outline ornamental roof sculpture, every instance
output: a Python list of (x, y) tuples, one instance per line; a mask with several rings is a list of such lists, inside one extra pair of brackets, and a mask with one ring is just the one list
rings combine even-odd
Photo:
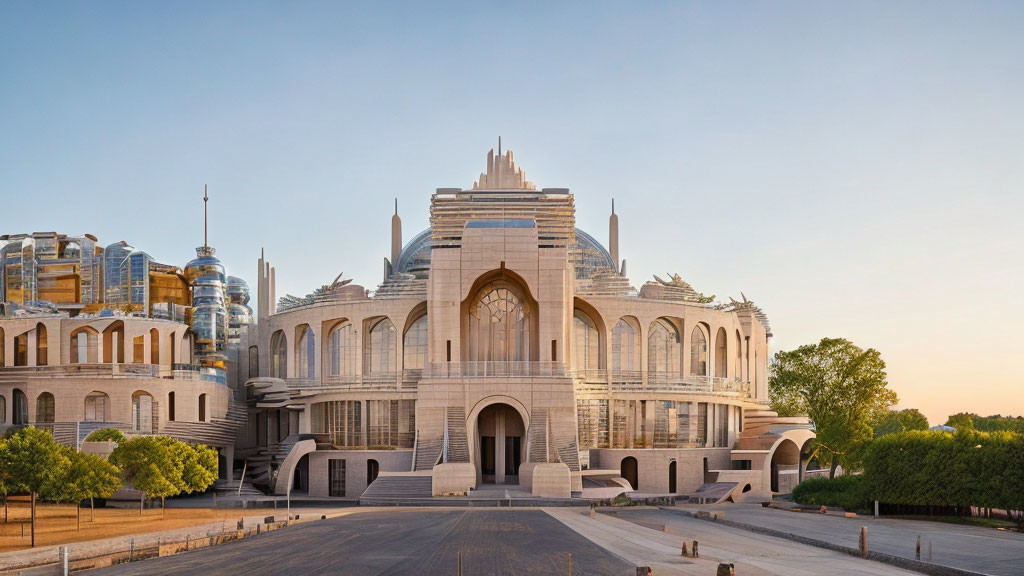
[(366, 292), (363, 287), (356, 285), (349, 286), (351, 279), (342, 279), (344, 273), (339, 273), (331, 284), (321, 286), (305, 296), (299, 297), (289, 294), (279, 298), (277, 310), (280, 311), (307, 306), (320, 302), (357, 299), (366, 297)]
[(515, 165), (512, 151), (507, 151), (503, 157), (502, 153), (500, 136), (499, 139), (497, 157), (493, 148), (488, 152), (487, 167), (487, 173), (481, 173), (479, 180), (473, 184), (472, 190), (537, 190), (532, 182), (527, 181), (523, 170)]
[(670, 280), (666, 281), (654, 274), (655, 282), (647, 281), (641, 288), (641, 298), (681, 301), (702, 304), (714, 303), (715, 295), (707, 296), (697, 291), (688, 283), (683, 280), (679, 274), (668, 274)]
[(744, 310), (749, 311), (762, 325), (768, 334), (771, 335), (771, 329), (769, 320), (765, 312), (759, 307), (755, 305), (753, 301), (747, 299), (744, 293), (741, 292), (742, 301), (738, 301), (730, 296), (730, 302), (717, 305), (715, 308), (729, 312), (743, 311)]

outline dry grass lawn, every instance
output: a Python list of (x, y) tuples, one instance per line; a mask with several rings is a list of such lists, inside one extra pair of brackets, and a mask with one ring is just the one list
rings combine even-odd
[[(140, 517), (138, 509), (95, 508), (95, 521), (90, 521), (90, 510), (87, 505), (81, 509), (81, 529), (77, 531), (77, 518), (75, 505), (39, 503), (37, 507), (36, 532), (36, 547), (167, 530), (223, 520), (228, 529), (232, 529), (237, 521), (243, 516), (274, 514), (274, 510), (246, 509), (185, 509), (167, 508), (162, 515), (161, 509), (146, 509)], [(8, 522), (4, 524), (3, 509), (0, 504), (0, 553), (28, 548), (30, 544), (30, 505), (27, 497), (9, 499)]]

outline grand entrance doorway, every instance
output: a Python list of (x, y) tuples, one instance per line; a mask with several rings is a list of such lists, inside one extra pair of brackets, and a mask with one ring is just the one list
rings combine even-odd
[(494, 404), (483, 409), (478, 416), (477, 429), (477, 460), (482, 483), (509, 484), (518, 484), (518, 470), (525, 458), (525, 426), (518, 412), (508, 404)]

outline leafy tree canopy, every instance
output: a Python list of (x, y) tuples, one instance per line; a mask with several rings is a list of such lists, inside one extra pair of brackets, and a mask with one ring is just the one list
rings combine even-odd
[(982, 416), (972, 413), (961, 413), (950, 416), (945, 425), (954, 427), (958, 429), (963, 428), (986, 432), (1010, 431), (1024, 434), (1024, 416), (1004, 416), (1000, 415)]
[(929, 423), (926, 417), (917, 409), (905, 409), (903, 410), (890, 410), (881, 414), (872, 421), (871, 425), (874, 431), (874, 438), (886, 435), (912, 430), (928, 430)]
[(780, 351), (772, 360), (769, 390), (773, 409), (782, 416), (805, 414), (814, 422), (816, 437), (814, 444), (819, 460), (831, 459), (833, 475), (839, 463), (848, 469), (858, 467), (864, 446), (874, 437), (870, 423), (889, 410), (897, 401), (896, 393), (888, 388), (884, 362), (876, 349), (862, 349), (846, 339), (823, 338), (818, 344), (804, 345), (793, 351)]
[(127, 439), (122, 432), (115, 428), (103, 428), (94, 431), (87, 436), (85, 440), (89, 442), (97, 442), (112, 441), (118, 443), (123, 442)]
[(56, 485), (63, 479), (70, 464), (67, 454), (56, 442), (49, 432), (31, 426), (17, 430), (7, 441), (7, 449), (10, 460), (11, 477), (15, 485), (28, 492), (45, 495), (55, 493)]

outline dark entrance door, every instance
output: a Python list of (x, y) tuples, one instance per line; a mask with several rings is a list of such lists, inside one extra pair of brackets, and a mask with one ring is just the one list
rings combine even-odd
[(507, 436), (505, 439), (505, 484), (518, 484), (518, 472), (521, 462), (521, 437), (517, 436)]
[(631, 456), (623, 459), (620, 465), (620, 474), (624, 479), (628, 481), (633, 490), (638, 490), (638, 468), (636, 458)]
[(677, 492), (676, 480), (677, 472), (677, 464), (675, 460), (670, 462), (669, 469), (669, 493), (673, 494)]
[(379, 472), (379, 463), (374, 459), (368, 459), (367, 462), (367, 486), (374, 482), (378, 476)]
[(481, 436), (481, 472), (484, 482), (495, 482), (496, 452), (495, 436)]

